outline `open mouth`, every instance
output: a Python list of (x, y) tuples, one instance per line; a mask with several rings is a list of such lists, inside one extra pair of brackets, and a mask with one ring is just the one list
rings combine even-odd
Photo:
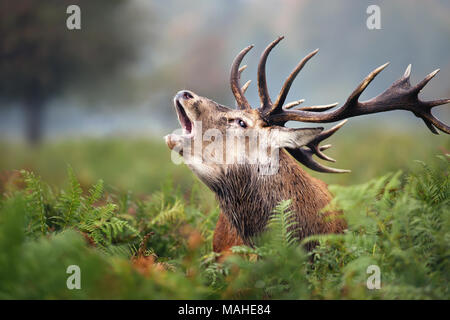
[(182, 127), (183, 131), (184, 134), (189, 135), (192, 133), (192, 123), (188, 116), (187, 115), (185, 110), (179, 100), (175, 100), (175, 105), (179, 121)]

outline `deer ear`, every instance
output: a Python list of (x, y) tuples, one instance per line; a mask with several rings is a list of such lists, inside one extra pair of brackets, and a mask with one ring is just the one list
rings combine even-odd
[(280, 148), (285, 148), (296, 149), (306, 145), (310, 142), (324, 129), (323, 127), (313, 128), (290, 128), (280, 127), (272, 127), (271, 133), (276, 146)]

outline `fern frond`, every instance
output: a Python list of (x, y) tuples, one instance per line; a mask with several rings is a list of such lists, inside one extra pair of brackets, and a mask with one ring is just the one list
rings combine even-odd
[(284, 200), (279, 203), (274, 209), (273, 213), (268, 223), (268, 229), (273, 235), (273, 241), (280, 245), (291, 246), (296, 242), (295, 232), (297, 227), (297, 223), (295, 219), (295, 215), (289, 208), (291, 204), (292, 200)]
[(44, 194), (41, 179), (31, 172), (24, 170), (20, 170), (21, 174), (24, 178), (26, 184), (27, 198), (27, 207), (30, 214), (31, 220), (29, 227), (29, 230), (32, 234), (35, 228), (36, 229), (37, 224), (33, 221), (33, 217), (38, 217), (38, 225), (41, 233), (44, 235), (46, 234), (48, 227), (46, 223), (46, 216), (44, 198)]
[(81, 207), (82, 201), (82, 190), (80, 185), (74, 173), (72, 167), (68, 166), (67, 170), (69, 181), (69, 186), (67, 190), (62, 191), (55, 207), (60, 211), (62, 218), (61, 228), (66, 228), (69, 224), (73, 222), (72, 219), (78, 214)]
[(152, 224), (160, 225), (161, 224), (172, 223), (178, 220), (183, 220), (185, 217), (184, 203), (180, 200), (176, 198), (175, 203), (171, 204), (167, 204), (161, 203), (161, 206), (160, 211), (157, 215), (152, 221)]
[(100, 200), (103, 195), (104, 189), (104, 183), (102, 179), (99, 179), (96, 184), (92, 186), (89, 190), (89, 196), (86, 201), (85, 206), (88, 208), (90, 208), (93, 204), (99, 200)]

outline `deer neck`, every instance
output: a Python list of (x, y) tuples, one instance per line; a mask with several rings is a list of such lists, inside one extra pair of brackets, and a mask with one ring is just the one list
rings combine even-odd
[(293, 158), (283, 150), (280, 154), (279, 167), (278, 173), (271, 175), (261, 175), (258, 171), (256, 166), (246, 165), (235, 166), (223, 173), (209, 186), (216, 194), (222, 211), (233, 225), (246, 244), (250, 244), (252, 237), (262, 232), (266, 226), (274, 208), (280, 201), (290, 199), (292, 200), (291, 210), (295, 212), (296, 220), (303, 226), (302, 230), (306, 230), (306, 234), (298, 235), (302, 237), (312, 233), (322, 232), (319, 230), (310, 230), (313, 225), (320, 226), (321, 222), (319, 218), (318, 211), (326, 205), (331, 198), (324, 183), (308, 175)]

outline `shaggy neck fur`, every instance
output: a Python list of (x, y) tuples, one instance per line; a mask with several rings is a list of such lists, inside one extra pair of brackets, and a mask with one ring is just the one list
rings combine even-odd
[(216, 193), (222, 211), (233, 225), (245, 243), (250, 245), (252, 237), (262, 232), (266, 226), (275, 206), (282, 200), (292, 199), (291, 209), (295, 214), (295, 218), (298, 227), (294, 233), (298, 239), (314, 234), (334, 232), (341, 232), (345, 226), (341, 220), (325, 218), (331, 213), (322, 214), (318, 212), (332, 200), (325, 183), (308, 175), (298, 164), (294, 159), (283, 150), (280, 154), (280, 165), (278, 173), (273, 175), (260, 175), (256, 166), (248, 165), (237, 165), (231, 168), (209, 183), (209, 187)]

